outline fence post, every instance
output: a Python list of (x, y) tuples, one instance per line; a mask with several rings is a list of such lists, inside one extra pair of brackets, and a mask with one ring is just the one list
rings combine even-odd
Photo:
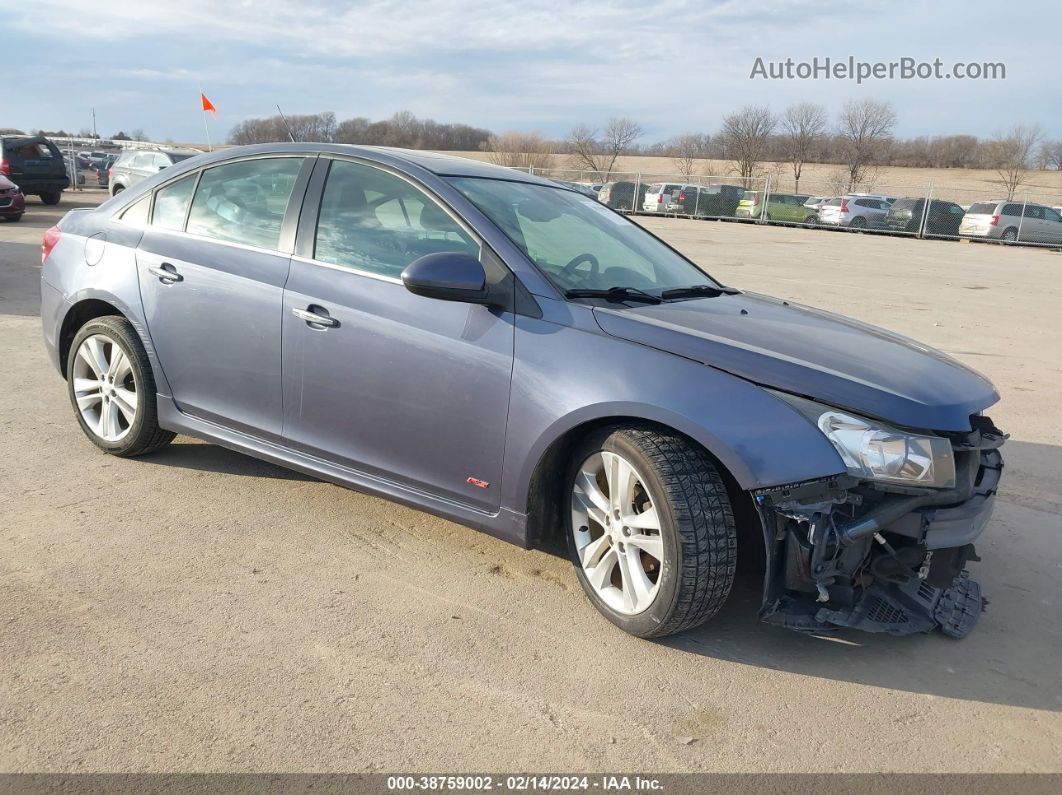
[(933, 192), (933, 185), (930, 183), (927, 191), (923, 213), (919, 226), (918, 237), (920, 239), (924, 239), (926, 227), (930, 210)]
[(637, 206), (641, 201), (640, 197), (641, 191), (640, 185), (641, 175), (639, 171), (636, 175), (636, 185), (634, 193), (632, 197), (630, 210), (631, 214), (635, 214), (637, 210)]
[(530, 175), (534, 175), (534, 168), (533, 164), (530, 164), (528, 168), (528, 174)]
[(771, 180), (769, 173), (764, 179), (764, 185), (763, 194), (764, 192), (763, 206), (760, 219), (759, 220), (760, 223), (768, 223), (768, 205), (771, 192), (770, 184)]
[[(695, 218), (699, 217), (699, 205), (700, 197), (702, 192), (700, 184), (696, 184), (695, 186), (696, 193), (695, 206), (693, 216)], [(698, 181), (700, 179), (698, 176)]]
[(1027, 194), (1023, 196), (1022, 209), (1017, 232), (1015, 242), (1020, 242), (1021, 238), (1021, 232), (1024, 219), (1027, 202)]

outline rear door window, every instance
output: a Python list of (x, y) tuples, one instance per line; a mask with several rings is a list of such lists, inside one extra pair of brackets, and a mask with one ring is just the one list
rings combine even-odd
[(280, 239), (281, 226), (296, 179), (303, 162), (303, 158), (265, 158), (232, 163), (205, 169), (199, 182), (188, 218), (187, 232), (219, 240), (268, 249), (276, 249)]
[(173, 230), (183, 230), (188, 208), (195, 185), (196, 174), (192, 174), (163, 187), (156, 191), (152, 220), (152, 226)]

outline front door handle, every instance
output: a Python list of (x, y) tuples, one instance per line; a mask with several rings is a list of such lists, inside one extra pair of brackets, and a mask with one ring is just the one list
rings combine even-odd
[(319, 307), (311, 306), (306, 309), (292, 308), (292, 314), (296, 317), (305, 321), (308, 325), (330, 328), (339, 327), (339, 321), (334, 318), (329, 316), (326, 311)]
[(171, 284), (182, 281), (184, 277), (176, 271), (176, 269), (171, 263), (162, 263), (161, 267), (150, 267), (147, 269), (150, 273), (158, 278), (163, 284)]

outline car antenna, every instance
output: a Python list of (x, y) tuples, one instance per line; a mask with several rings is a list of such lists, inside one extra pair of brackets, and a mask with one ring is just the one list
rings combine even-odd
[(276, 106), (281, 118), (289, 137), (290, 141), (295, 144), (296, 140), (278, 103)]

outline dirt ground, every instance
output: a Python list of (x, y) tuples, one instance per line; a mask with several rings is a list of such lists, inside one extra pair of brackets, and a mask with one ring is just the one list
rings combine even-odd
[(528, 552), (416, 511), (320, 482), (184, 437), (157, 455), (134, 461), (106, 457), (81, 436), (63, 382), (46, 361), (37, 315), (40, 235), (66, 208), (102, 195), (85, 193), (46, 209), (33, 198), (22, 224), (0, 224), (0, 597), (0, 771), (1062, 771), (1062, 406), (1062, 255), (1046, 251), (672, 219), (645, 222), (726, 283), (847, 313), (936, 345), (992, 377), (1003, 397), (991, 416), (1011, 434), (998, 510), (978, 548), (984, 562), (972, 566), (991, 602), (975, 633), (958, 643), (937, 635), (897, 638), (851, 633), (820, 640), (756, 623), (757, 583), (741, 581), (724, 611), (707, 626), (661, 643), (628, 638), (594, 612), (566, 561), (541, 552)]

